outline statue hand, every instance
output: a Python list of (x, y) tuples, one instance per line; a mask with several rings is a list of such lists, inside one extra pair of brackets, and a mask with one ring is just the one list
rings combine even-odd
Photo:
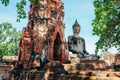
[(71, 50), (73, 49), (69, 50), (70, 51), (74, 54), (78, 52), (75, 50)]
[(86, 50), (85, 54), (88, 55), (89, 54)]
[(79, 51), (76, 53), (83, 54), (85, 53)]

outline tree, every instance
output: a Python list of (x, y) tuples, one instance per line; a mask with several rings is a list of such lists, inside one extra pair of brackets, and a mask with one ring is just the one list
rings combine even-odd
[(14, 31), (15, 33), (15, 29), (14, 27), (13, 29), (11, 24), (6, 22), (7, 23), (4, 23), (0, 24), (0, 43), (5, 43), (8, 39), (9, 38), (10, 38), (13, 33)]
[[(19, 0), (16, 4), (17, 12), (17, 22), (20, 22), (20, 19), (25, 19), (27, 17), (26, 14), (25, 10), (24, 9), (26, 5), (27, 1), (35, 5), (37, 5), (38, 1), (39, 0), (20, 0), (20, 3)], [(9, 0), (0, 0), (2, 4), (4, 4), (6, 6), (10, 5), (9, 4)]]
[(95, 10), (94, 8), (95, 16), (95, 17), (92, 24), (93, 28), (93, 34), (99, 36), (99, 40), (96, 43), (96, 54), (99, 50), (106, 51), (110, 48), (112, 47), (116, 47), (118, 50), (119, 52), (120, 50), (120, 0), (94, 0), (94, 4)]
[(17, 29), (13, 28), (11, 24), (6, 22), (7, 23), (4, 23), (0, 24), (0, 56), (7, 55), (17, 55), (18, 51), (18, 45), (20, 40), (21, 34), (21, 32), (16, 30)]

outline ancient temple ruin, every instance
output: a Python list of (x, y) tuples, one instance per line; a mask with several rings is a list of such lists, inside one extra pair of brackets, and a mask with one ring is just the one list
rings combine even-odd
[[(68, 52), (69, 42), (67, 43), (65, 39), (64, 33), (65, 25), (63, 21), (64, 17), (64, 10), (63, 12), (64, 7), (64, 3), (60, 0), (36, 0), (36, 5), (32, 4), (30, 4), (30, 10), (28, 14), (28, 22), (27, 27), (24, 28), (22, 32), (22, 35), (19, 46), (19, 51), (18, 62), (15, 67), (11, 72), (11, 80), (57, 80), (103, 80), (111, 80), (111, 75), (114, 75), (114, 77), (119, 76), (119, 73), (111, 72), (104, 72), (106, 69), (106, 71), (110, 69), (111, 66), (106, 66), (105, 62), (104, 60), (92, 59), (85, 59), (90, 55), (84, 55), (84, 58), (82, 59), (76, 60), (76, 55), (72, 56), (70, 61)], [(44, 62), (40, 60), (43, 59), (47, 59), (48, 63), (43, 64)], [(76, 36), (75, 38), (74, 36), (74, 42), (76, 45), (77, 40)], [(118, 59), (115, 60), (119, 63)], [(35, 65), (34, 62), (38, 64)], [(106, 77), (104, 77), (100, 76), (102, 75)], [(120, 79), (118, 78), (116, 78), (116, 80)], [(73, 63), (72, 61), (73, 58)]]
[(60, 1), (62, 0), (38, 0), (37, 5), (31, 4), (30, 6), (30, 10), (28, 14), (28, 22), (27, 27), (24, 28), (22, 32), (22, 37), (20, 41), (19, 49), (19, 61), (24, 60), (30, 60), (31, 55), (34, 54), (38, 54), (42, 55), (44, 50), (44, 57), (46, 57), (48, 59), (56, 60), (61, 61), (67, 59), (67, 56), (65, 52), (66, 48), (66, 43), (64, 33), (65, 25), (63, 21), (64, 17), (64, 11), (63, 13), (64, 6), (63, 2)]

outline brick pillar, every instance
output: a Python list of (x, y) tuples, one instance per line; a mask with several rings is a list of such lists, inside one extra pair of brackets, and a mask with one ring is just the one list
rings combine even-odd
[(54, 43), (53, 39), (50, 43), (50, 46), (49, 46), (47, 58), (49, 59), (53, 59), (53, 51), (54, 45)]
[(61, 60), (63, 63), (65, 56), (65, 52), (63, 44), (62, 45), (62, 49), (61, 58), (62, 56)]

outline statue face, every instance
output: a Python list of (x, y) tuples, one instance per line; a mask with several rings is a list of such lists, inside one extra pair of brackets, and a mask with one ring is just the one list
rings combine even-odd
[(79, 26), (75, 26), (73, 29), (73, 33), (75, 34), (79, 34), (80, 30), (80, 27)]

